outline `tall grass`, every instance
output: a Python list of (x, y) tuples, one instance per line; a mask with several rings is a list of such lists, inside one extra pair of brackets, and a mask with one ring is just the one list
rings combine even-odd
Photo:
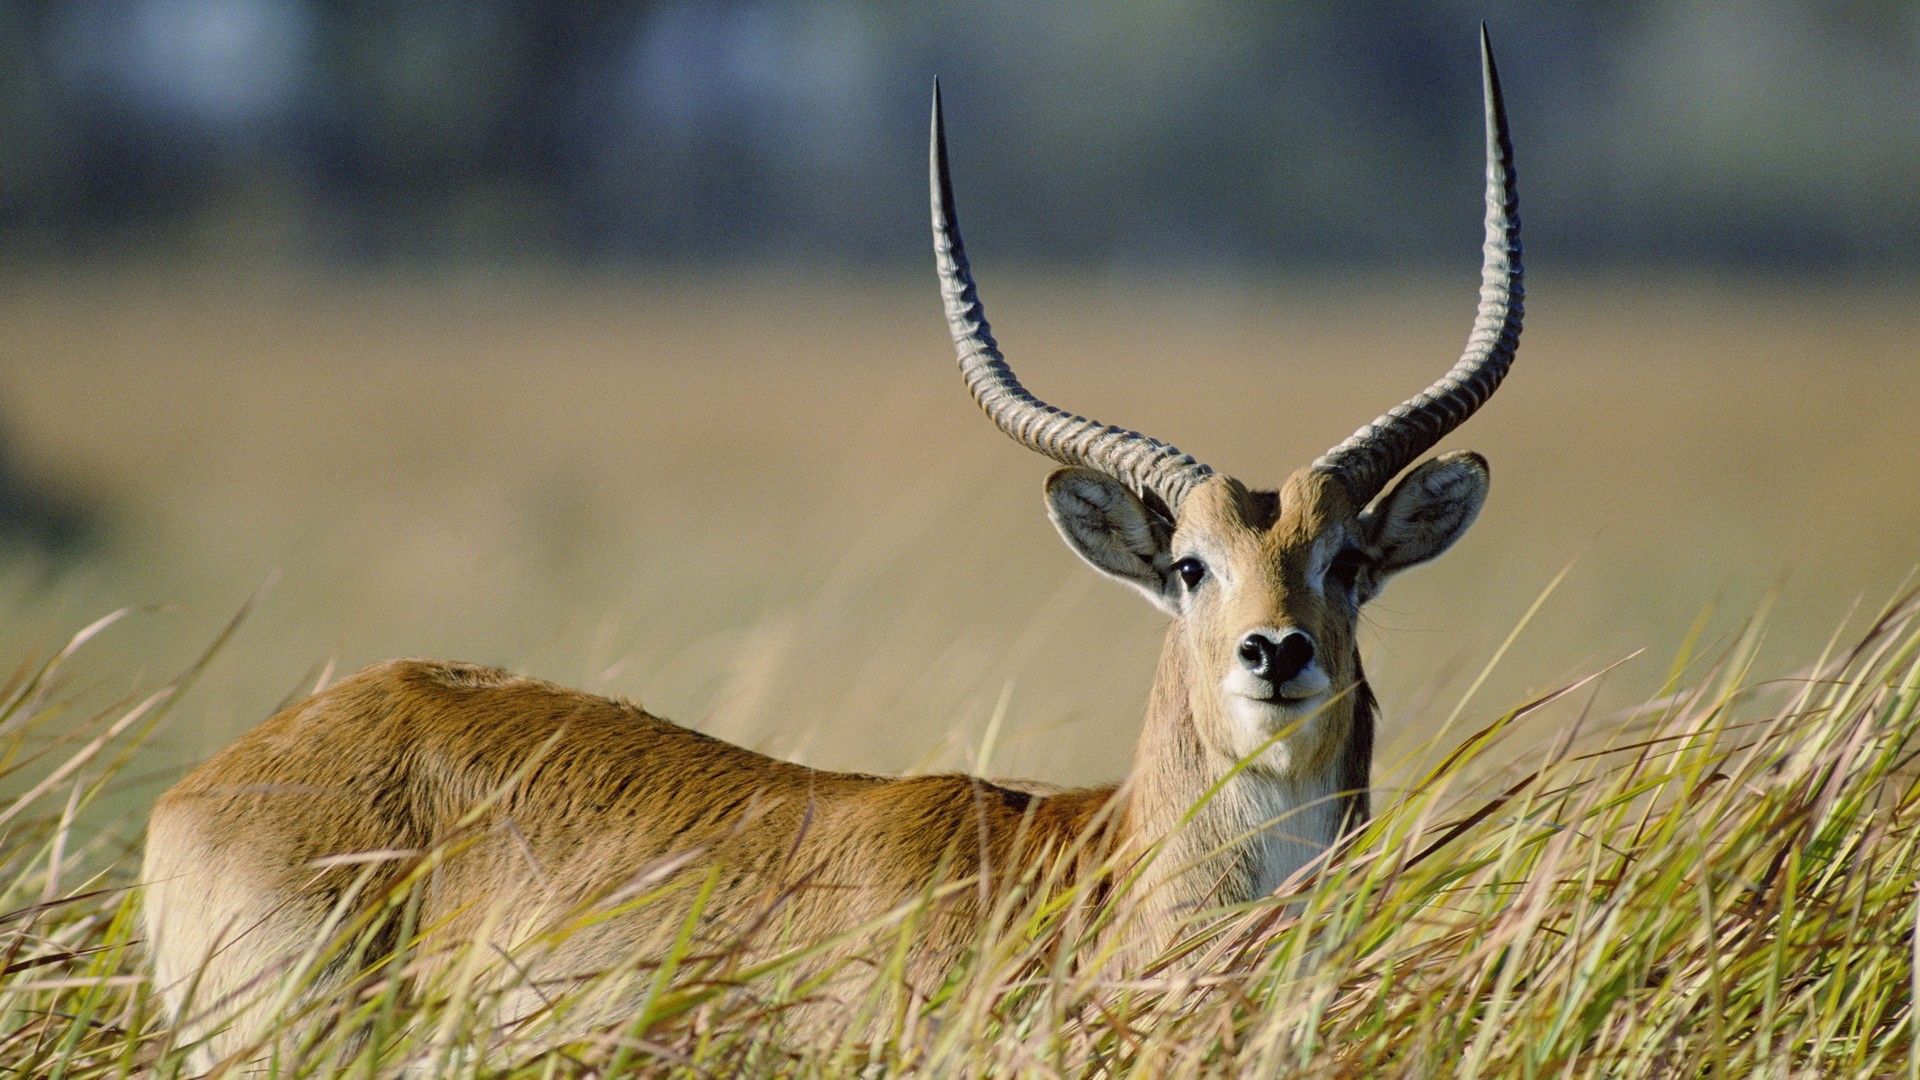
[[(668, 928), (660, 950), (586, 984), (533, 985), (519, 959), (444, 941), (417, 923), (407, 888), (365, 907), (364, 919), (391, 919), (401, 944), (390, 957), (355, 951), (366, 938), (347, 932), (257, 988), (286, 1003), (261, 1049), (278, 1076), (736, 1074), (1495, 1076), (1672, 1074), (1913, 1076), (1920, 781), (1920, 597), (1909, 595), (1787, 679), (1763, 679), (1751, 669), (1760, 625), (1714, 656), (1681, 656), (1665, 694), (1627, 717), (1585, 715), (1586, 680), (1446, 737), (1458, 748), (1399, 792), (1381, 793), (1376, 819), (1316, 878), (1239, 910), (1197, 913), (1167, 957), (1125, 972), (1102, 953), (1098, 910), (1040, 866), (980, 927), (973, 955), (938, 986), (906, 978), (912, 936), (946, 882), (864, 931), (866, 962), (825, 965), (820, 944), (783, 938), (777, 895), (751, 924), (721, 930), (695, 917)], [(74, 825), (92, 800), (133, 774), (140, 744), (193, 673), (95, 716), (75, 716), (63, 702), (59, 672), (81, 663), (95, 624), (47, 663), (24, 665), (0, 690), (0, 828), (0, 1071), (30, 1077), (188, 1075), (191, 1044), (159, 1006), (139, 937), (134, 852)], [(626, 911), (704, 882), (695, 863), (653, 867), (617, 900)], [(581, 1036), (563, 1020), (616, 985), (637, 1004), (620, 1022)], [(503, 984), (540, 1004), (503, 1021)], [(323, 986), (306, 973), (329, 963), (353, 975)], [(440, 852), (412, 855), (424, 875)]]

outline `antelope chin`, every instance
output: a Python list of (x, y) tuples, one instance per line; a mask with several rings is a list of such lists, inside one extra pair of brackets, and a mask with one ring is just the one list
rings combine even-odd
[(1237, 671), (1222, 682), (1222, 698), (1233, 729), (1238, 758), (1257, 754), (1254, 764), (1263, 772), (1279, 775), (1291, 774), (1296, 760), (1312, 759), (1319, 725), (1316, 716), (1330, 698), (1328, 678), (1315, 666), (1286, 683), (1277, 694), (1268, 682)]
[(1229, 693), (1223, 696), (1230, 729), (1228, 752), (1236, 760), (1246, 760), (1252, 775), (1284, 777), (1295, 773), (1296, 762), (1314, 756), (1307, 747), (1313, 740), (1312, 732), (1318, 725), (1314, 717), (1315, 710), (1324, 700), (1324, 694), (1308, 699), (1263, 699)]

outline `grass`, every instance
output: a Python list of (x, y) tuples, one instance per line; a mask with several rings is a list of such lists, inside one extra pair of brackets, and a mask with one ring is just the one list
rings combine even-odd
[[(868, 930), (869, 964), (816, 986), (806, 957), (781, 960), (777, 919), (746, 944), (703, 932), (623, 973), (653, 995), (627, 1028), (565, 1045), (541, 1027), (494, 1031), (485, 983), (425, 939), (339, 997), (304, 1002), (310, 1073), (327, 1054), (355, 1055), (349, 1075), (686, 1073), (1521, 1075), (1660, 1073), (1913, 1075), (1914, 659), (1920, 622), (1900, 603), (1864, 631), (1848, 605), (1909, 571), (1920, 520), (1912, 284), (1823, 288), (1540, 280), (1520, 367), (1500, 396), (1451, 443), (1487, 452), (1497, 479), (1486, 515), (1445, 561), (1406, 575), (1370, 612), (1365, 658), (1385, 706), (1374, 823), (1315, 890), (1193, 924), (1189, 960), (1122, 981), (1091, 958), (1072, 903), (1021, 902), (981, 928), (977, 959), (945, 985), (905, 990), (891, 977), (916, 911)], [(958, 389), (924, 282), (491, 278), (375, 282), (113, 273), (9, 282), (0, 333), (34, 355), (0, 371), (0, 407), (19, 462), (98, 510), (109, 531), (87, 561), (57, 573), (11, 554), (0, 568), (0, 657), (28, 658), (0, 688), (0, 1073), (30, 1076), (182, 1075), (185, 1048), (148, 985), (131, 886), (146, 806), (183, 768), (331, 675), (396, 654), (475, 659), (626, 697), (719, 736), (822, 767), (885, 771), (970, 769), (1070, 783), (1112, 780), (1126, 765), (1151, 671), (1159, 620), (1079, 568), (1050, 532), (1036, 495), (1047, 466), (990, 432)], [(1271, 484), (1451, 360), (1471, 297), (1455, 280), (1144, 289), (996, 275), (988, 296), (1012, 357), (1036, 389), (1099, 417), (1148, 429), (1251, 481)], [(869, 1018), (821, 1041), (788, 1004), (825, 994)], [(128, 602), (142, 606), (63, 651), (69, 629)], [(221, 630), (236, 604), (278, 574), (239, 634)]]
[[(362, 974), (337, 990), (287, 1006), (278, 1075), (570, 1076), (665, 1072), (688, 1074), (1170, 1075), (1913, 1075), (1916, 885), (1920, 854), (1920, 597), (1910, 594), (1788, 679), (1759, 679), (1751, 669), (1760, 623), (1712, 656), (1680, 656), (1669, 690), (1628, 717), (1589, 717), (1589, 679), (1447, 736), (1452, 752), (1391, 800), (1320, 879), (1242, 909), (1198, 915), (1170, 955), (1142, 972), (1105, 965), (1082, 896), (1047, 888), (1045, 867), (980, 929), (976, 954), (941, 987), (905, 986), (900, 965), (921, 909), (911, 904), (864, 931), (870, 963), (819, 971), (811, 943), (781, 941), (777, 916), (732, 936), (690, 917), (662, 951), (604, 975), (605, 982), (645, 986), (644, 1003), (626, 1023), (585, 1038), (551, 1036), (540, 1017), (503, 1027), (491, 1012), (497, 991), (480, 973), (511, 962), (444, 943), (409, 921), (409, 890), (399, 888), (375, 909), (404, 928), (393, 959), (354, 954), (354, 936), (316, 943), (316, 964), (334, 950)], [(184, 1045), (160, 1009), (142, 963), (132, 852), (75, 831), (76, 816), (120, 780), (198, 669), (90, 718), (74, 717), (55, 690), (107, 619), (46, 663), (23, 666), (0, 692), (0, 756), (16, 796), (0, 810), (0, 1069), (26, 1076), (182, 1075)], [(663, 866), (625, 894), (630, 909), (677, 888), (701, 889), (702, 874)], [(544, 987), (551, 1011), (564, 1014), (603, 985)], [(794, 1005), (837, 1001), (825, 1030)], [(307, 968), (277, 976), (302, 988)], [(1546, 742), (1529, 728), (1557, 724)]]

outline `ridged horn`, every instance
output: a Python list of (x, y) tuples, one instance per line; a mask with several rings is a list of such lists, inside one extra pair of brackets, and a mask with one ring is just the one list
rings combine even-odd
[(1390, 479), (1471, 416), (1493, 394), (1508, 371), (1516, 353), (1523, 315), (1522, 256), (1512, 145), (1490, 40), (1483, 22), (1481, 36), (1487, 175), (1484, 255), (1478, 312), (1466, 349), (1452, 369), (1418, 395), (1378, 417), (1315, 461), (1312, 468), (1339, 477), (1357, 503), (1365, 503), (1379, 493)]
[(947, 159), (940, 87), (936, 79), (933, 95), (930, 141), (930, 178), (933, 241), (944, 309), (962, 373), (972, 396), (998, 427), (1015, 440), (1063, 464), (1090, 467), (1120, 480), (1150, 502), (1158, 501), (1172, 514), (1192, 488), (1213, 473), (1211, 468), (1170, 445), (1136, 432), (1102, 423), (1048, 404), (1025, 389), (1004, 359), (991, 332), (968, 263), (957, 220)]

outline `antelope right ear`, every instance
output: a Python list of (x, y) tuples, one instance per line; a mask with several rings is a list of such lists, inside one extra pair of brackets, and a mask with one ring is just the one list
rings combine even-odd
[(1178, 614), (1178, 594), (1170, 570), (1170, 528), (1119, 480), (1093, 469), (1070, 467), (1055, 471), (1046, 481), (1045, 490), (1050, 518), (1070, 548), (1098, 571), (1135, 588), (1168, 614)]

